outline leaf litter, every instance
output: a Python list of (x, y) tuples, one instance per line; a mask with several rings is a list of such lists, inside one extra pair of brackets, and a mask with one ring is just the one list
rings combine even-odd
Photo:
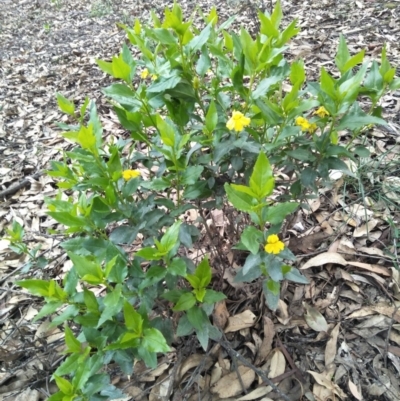
[[(230, 257), (230, 267), (226, 269), (224, 285), (228, 299), (216, 307), (213, 322), (226, 332), (232, 353), (217, 343), (205, 354), (194, 340), (177, 339), (171, 353), (160, 358), (158, 367), (151, 371), (139, 362), (130, 378), (115, 369), (112, 382), (125, 391), (126, 399), (145, 400), (163, 400), (198, 399), (199, 390), (203, 399), (215, 400), (235, 397), (240, 400), (276, 399), (277, 393), (265, 379), (269, 379), (291, 400), (332, 399), (399, 400), (400, 396), (398, 377), (400, 373), (400, 287), (395, 230), (398, 226), (400, 195), (398, 176), (400, 92), (385, 96), (382, 105), (389, 127), (377, 127), (367, 134), (365, 145), (374, 157), (360, 169), (365, 181), (364, 193), (359, 191), (359, 183), (355, 180), (351, 189), (341, 174), (332, 174), (333, 186), (321, 189), (319, 197), (287, 224), (289, 246), (298, 258), (298, 265), (308, 277), (309, 285), (290, 284), (284, 287), (276, 315), (266, 308), (258, 283), (240, 284), (233, 282), (238, 262), (234, 253)], [(55, 99), (56, 91), (81, 102), (86, 95), (96, 100), (106, 133), (121, 136), (125, 134), (100, 91), (111, 82), (95, 65), (95, 58), (107, 59), (116, 53), (124, 39), (124, 33), (117, 29), (115, 22), (131, 23), (135, 17), (148, 18), (151, 7), (158, 13), (172, 3), (165, 0), (141, 1), (125, 1), (122, 6), (115, 1), (41, 0), (36, 2), (3, 0), (0, 18), (0, 155), (0, 235), (16, 219), (24, 228), (28, 244), (38, 247), (39, 255), (50, 261), (44, 269), (38, 264), (30, 266), (29, 261), (8, 248), (8, 242), (0, 239), (0, 399), (33, 400), (45, 399), (56, 389), (50, 378), (62, 359), (63, 331), (48, 321), (31, 322), (42, 306), (37, 300), (19, 289), (14, 283), (18, 276), (27, 273), (61, 278), (67, 269), (66, 259), (58, 245), (61, 239), (47, 230), (60, 228), (47, 216), (44, 198), (57, 193), (55, 182), (44, 174), (50, 160), (59, 158), (70, 145), (61, 140), (55, 123), (66, 119), (58, 110)], [(377, 58), (385, 42), (391, 63), (399, 65), (399, 3), (373, 0), (300, 2), (286, 0), (281, 3), (287, 20), (298, 18), (301, 31), (291, 44), (288, 57), (304, 58), (308, 73), (315, 78), (319, 66), (331, 69), (340, 32), (346, 36), (351, 53), (366, 48), (368, 57)], [(202, 1), (196, 2), (182, 1), (188, 15), (196, 4), (207, 10), (215, 3), (222, 21), (237, 12), (239, 21), (251, 29), (257, 29), (254, 17), (257, 6), (269, 9), (274, 2)], [(213, 211), (207, 222), (218, 239), (215, 246), (231, 248), (222, 240), (231, 227), (218, 211)]]

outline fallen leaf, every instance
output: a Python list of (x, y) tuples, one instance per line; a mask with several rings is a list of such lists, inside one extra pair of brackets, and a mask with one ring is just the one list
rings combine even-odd
[(246, 310), (246, 311), (231, 317), (229, 317), (227, 326), (224, 331), (225, 333), (238, 331), (243, 329), (246, 328), (252, 327), (255, 323), (256, 319), (256, 317), (250, 310)]
[(337, 341), (340, 327), (340, 323), (338, 323), (333, 329), (330, 334), (330, 337), (327, 343), (325, 350), (325, 367), (333, 363), (336, 355), (337, 349)]
[(286, 364), (285, 358), (282, 352), (278, 349), (276, 349), (271, 359), (270, 366), (270, 370), (268, 374), (268, 377), (272, 379), (281, 375), (285, 372)]
[(349, 384), (349, 388), (352, 394), (356, 399), (361, 401), (363, 399), (360, 389), (361, 391), (361, 388), (356, 386), (349, 378), (348, 386)]
[[(239, 394), (244, 390), (248, 389), (254, 381), (255, 377), (255, 372), (250, 368), (243, 366), (239, 366), (236, 371), (234, 371), (225, 376), (216, 383), (210, 390), (212, 394), (217, 394), (221, 398), (228, 398), (233, 397)], [(239, 374), (241, 378), (241, 383), (238, 378)], [(244, 388), (245, 389), (241, 388), (243, 383)]]
[(300, 269), (303, 270), (307, 269), (311, 267), (316, 267), (321, 266), (328, 263), (337, 264), (344, 266), (348, 265), (348, 263), (340, 254), (331, 252), (326, 252), (321, 254), (320, 254), (312, 258), (303, 265)]
[(244, 396), (241, 397), (236, 400), (239, 401), (248, 401), (255, 400), (271, 392), (272, 388), (269, 386), (266, 387), (264, 386), (257, 388)]
[(322, 374), (308, 370), (307, 372), (311, 374), (318, 384), (326, 388), (331, 391), (339, 397), (342, 398), (346, 398), (346, 396), (339, 386)]
[(264, 325), (264, 337), (262, 341), (261, 345), (258, 350), (255, 365), (258, 366), (265, 361), (271, 351), (273, 339), (275, 335), (275, 331), (273, 321), (264, 315), (263, 319)]
[(322, 315), (317, 309), (313, 307), (308, 305), (307, 303), (303, 302), (303, 305), (306, 311), (305, 315), (304, 317), (309, 327), (318, 332), (323, 331), (327, 332), (328, 330), (328, 325), (325, 319)]
[(226, 303), (225, 300), (223, 300), (216, 303), (213, 313), (213, 321), (216, 327), (220, 328), (222, 330), (224, 329), (227, 323), (229, 317), (229, 313), (226, 307)]

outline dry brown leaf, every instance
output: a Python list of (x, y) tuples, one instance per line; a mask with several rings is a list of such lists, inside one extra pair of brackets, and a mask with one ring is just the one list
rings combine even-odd
[(254, 381), (255, 377), (255, 372), (250, 368), (243, 366), (239, 366), (237, 371), (232, 372), (220, 379), (219, 382), (212, 386), (210, 390), (212, 394), (217, 394), (221, 398), (228, 398), (233, 397), (241, 393), (243, 390), (242, 386), (238, 378), (238, 374), (240, 375), (242, 383), (243, 383), (244, 389), (248, 389)]
[(212, 365), (213, 361), (212, 361), (211, 357), (200, 354), (194, 354), (190, 356), (185, 360), (184, 360), (179, 368), (178, 380), (181, 380), (186, 373), (191, 369), (198, 366), (201, 363), (205, 360), (205, 364), (204, 365), (206, 369), (209, 369)]
[(281, 375), (285, 372), (286, 364), (285, 358), (282, 352), (278, 349), (276, 349), (273, 354), (270, 363), (270, 369), (268, 375), (268, 377), (272, 379)]
[(241, 397), (236, 400), (239, 401), (248, 401), (255, 400), (261, 397), (262, 397), (270, 392), (271, 392), (272, 388), (270, 386), (264, 387), (266, 386), (260, 386), (262, 387), (258, 387), (254, 390), (244, 396)]
[(331, 391), (331, 393), (335, 394), (339, 397), (343, 399), (347, 397), (344, 393), (336, 383), (332, 382), (331, 377), (328, 373), (328, 377), (327, 377), (323, 374), (322, 374), (308, 370), (307, 372), (311, 374), (318, 384), (326, 388), (326, 389)]
[(340, 327), (340, 323), (338, 323), (333, 329), (330, 334), (330, 337), (327, 343), (325, 350), (325, 367), (333, 363), (336, 355), (337, 349), (337, 341), (339, 333)]
[(224, 329), (227, 323), (229, 317), (229, 313), (226, 307), (226, 303), (225, 300), (223, 300), (216, 303), (213, 313), (213, 321), (216, 327), (220, 328), (222, 330)]
[(371, 233), (372, 230), (376, 227), (379, 222), (378, 220), (374, 219), (370, 219), (367, 223), (363, 224), (355, 229), (353, 235), (355, 238), (366, 236)]
[(361, 401), (363, 398), (361, 392), (361, 387), (355, 384), (349, 379), (348, 385), (350, 390), (352, 394), (356, 399)]
[(306, 312), (304, 316), (305, 319), (309, 327), (318, 332), (323, 331), (327, 332), (328, 330), (328, 325), (325, 319), (321, 313), (315, 308), (311, 306), (310, 307), (307, 303), (303, 302), (303, 307), (305, 308)]
[(264, 327), (264, 337), (262, 341), (261, 345), (258, 350), (255, 365), (258, 366), (265, 361), (269, 354), (272, 348), (272, 344), (275, 333), (274, 325), (271, 319), (265, 316), (263, 317)]
[(318, 267), (329, 263), (338, 264), (344, 266), (346, 266), (348, 263), (340, 254), (331, 252), (327, 252), (320, 254), (312, 258), (303, 265), (300, 269), (303, 270), (307, 269), (311, 267)]
[(238, 331), (243, 329), (246, 328), (252, 327), (255, 323), (256, 320), (256, 316), (249, 310), (247, 310), (243, 312), (234, 316), (229, 317), (227, 326), (224, 331), (226, 333)]
[(379, 274), (389, 277), (391, 276), (389, 269), (380, 265), (364, 263), (360, 262), (349, 261), (348, 264), (349, 265), (373, 272)]

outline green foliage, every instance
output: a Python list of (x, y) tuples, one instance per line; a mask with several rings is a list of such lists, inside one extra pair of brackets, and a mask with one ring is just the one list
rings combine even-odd
[[(238, 33), (228, 29), (233, 19), (218, 24), (218, 15), (214, 7), (204, 18), (203, 30), (193, 26), (194, 17), (184, 21), (179, 4), (165, 10), (163, 22), (152, 13), (152, 22), (144, 25), (136, 19), (133, 27), (121, 25), (139, 57), (135, 59), (128, 45), (110, 61), (96, 60), (100, 69), (119, 81), (104, 89), (121, 124), (131, 134), (128, 139), (110, 137), (106, 142), (95, 104), (87, 98), (80, 108), (58, 93), (58, 105), (76, 125), (60, 124), (65, 139), (76, 146), (65, 153), (63, 161), (53, 161), (47, 174), (58, 179), (59, 195), (46, 200), (50, 216), (65, 227), (63, 247), (74, 265), (62, 281), (29, 279), (18, 283), (33, 294), (43, 297), (46, 303), (37, 318), (59, 312), (52, 324), (65, 324), (66, 358), (53, 376), (60, 390), (50, 400), (95, 399), (119, 398), (121, 394), (112, 387), (101, 367), (113, 360), (129, 375), (135, 360), (143, 360), (150, 368), (157, 365), (157, 353), (168, 352), (173, 333), (182, 337), (194, 333), (203, 348), (207, 349), (210, 339), (219, 339), (220, 333), (209, 319), (215, 304), (226, 296), (214, 290), (213, 270), (220, 275), (216, 261), (205, 257), (195, 265), (185, 256), (184, 248), (191, 248), (201, 235), (197, 226), (183, 221), (183, 214), (189, 209), (224, 208), (228, 204), (249, 217), (236, 247), (246, 254), (246, 260), (235, 280), (249, 282), (261, 277), (267, 304), (273, 311), (277, 308), (282, 279), (304, 284), (308, 281), (289, 263), (296, 259), (278, 236), (285, 218), (299, 207), (300, 201), (329, 177), (329, 169), (340, 169), (351, 175), (342, 158), (357, 159), (364, 149), (341, 146), (338, 142), (338, 130), (347, 130), (352, 141), (370, 124), (383, 124), (377, 103), (385, 93), (400, 86), (383, 50), (381, 63), (364, 61), (364, 51), (352, 57), (342, 36), (335, 61), (340, 74), (336, 78), (322, 67), (319, 82), (307, 82), (303, 61), (287, 62), (284, 57), (288, 41), (299, 32), (295, 22), (281, 29), (282, 12), (278, 1), (272, 14), (259, 12), (260, 32), (253, 37), (243, 28)], [(271, 198), (275, 185), (274, 172), (281, 168), (291, 180), (279, 197)], [(22, 228), (16, 225), (8, 232), (11, 244), (21, 244)], [(371, 110), (363, 111), (357, 100), (360, 94), (371, 100)], [(174, 312), (179, 314), (178, 327), (172, 326)], [(103, 293), (93, 292), (96, 285), (103, 288)]]

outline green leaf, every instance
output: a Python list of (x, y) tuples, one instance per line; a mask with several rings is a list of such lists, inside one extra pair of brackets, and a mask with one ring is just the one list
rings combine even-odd
[(343, 72), (346, 72), (354, 67), (358, 64), (362, 63), (364, 58), (365, 53), (365, 49), (364, 49), (358, 53), (350, 58), (345, 64), (343, 68)]
[(96, 298), (93, 292), (85, 288), (84, 289), (84, 302), (89, 312), (96, 313), (94, 314), (99, 313), (99, 306)]
[(34, 316), (33, 322), (35, 322), (45, 316), (49, 315), (53, 313), (63, 305), (64, 305), (64, 302), (60, 301), (55, 301), (57, 302), (52, 302), (46, 303), (35, 317)]
[(81, 358), (81, 354), (73, 354), (69, 356), (68, 356), (56, 370), (54, 374), (58, 376), (63, 376), (71, 373), (75, 371), (79, 358)]
[(206, 116), (205, 121), (206, 128), (208, 133), (212, 134), (217, 125), (218, 121), (218, 115), (216, 105), (213, 99), (210, 103)]
[(211, 62), (207, 47), (208, 46), (203, 46), (201, 54), (197, 62), (196, 67), (196, 73), (203, 77), (211, 66)]
[(154, 328), (148, 328), (143, 331), (143, 339), (140, 345), (145, 349), (150, 352), (169, 352), (170, 349), (164, 337), (160, 331)]
[(336, 65), (342, 74), (347, 71), (344, 68), (346, 64), (349, 60), (350, 59), (350, 55), (346, 42), (345, 38), (343, 34), (340, 34), (338, 50), (335, 59)]
[(303, 284), (309, 284), (309, 282), (307, 278), (303, 275), (300, 272), (297, 268), (291, 267), (291, 270), (288, 272), (284, 274), (285, 279), (292, 281), (296, 283)]
[(166, 254), (167, 253), (171, 251), (178, 243), (179, 245), (179, 232), (182, 222), (178, 220), (170, 227), (167, 230), (161, 239), (160, 243), (162, 248), (158, 250)]
[(177, 39), (170, 30), (163, 28), (153, 28), (153, 29), (149, 31), (156, 36), (156, 37), (161, 43), (169, 45), (173, 45), (177, 43)]
[(64, 112), (72, 116), (74, 115), (75, 111), (75, 107), (74, 103), (70, 101), (61, 94), (59, 93), (56, 94), (56, 95), (59, 108)]
[(187, 45), (191, 50), (192, 52), (193, 53), (200, 49), (207, 41), (210, 36), (211, 32), (212, 24), (208, 24), (201, 32), (199, 35), (194, 37)]
[(305, 75), (304, 62), (303, 60), (299, 60), (295, 62), (294, 61), (291, 65), (290, 72), (290, 80), (293, 86), (294, 85), (295, 85), (299, 87), (304, 83), (306, 77)]
[(196, 299), (193, 293), (189, 292), (190, 293), (185, 293), (180, 296), (179, 300), (173, 309), (175, 311), (183, 311), (188, 310), (193, 307), (196, 303)]
[(87, 280), (90, 275), (90, 281), (87, 281), (92, 283), (93, 278), (99, 283), (103, 282), (104, 274), (101, 267), (99, 263), (93, 262), (86, 258), (75, 254), (70, 252), (67, 253), (73, 264), (79, 276), (84, 280)]
[(127, 86), (123, 84), (117, 84), (117, 83), (103, 89), (104, 94), (108, 96), (117, 102), (129, 111), (132, 112), (138, 111), (142, 105), (140, 101), (136, 99), (135, 93)]
[(192, 288), (195, 289), (201, 288), (200, 283), (200, 279), (196, 276), (192, 274), (187, 274), (186, 278), (189, 282)]
[(320, 81), (321, 89), (334, 100), (336, 99), (337, 95), (337, 91), (335, 88), (335, 81), (329, 74), (325, 69), (323, 66), (321, 69), (321, 74)]
[(200, 176), (204, 169), (204, 167), (199, 165), (195, 165), (197, 166), (191, 166), (187, 167), (183, 173), (181, 183), (184, 185), (193, 185), (198, 181)]
[(136, 255), (143, 258), (147, 260), (158, 260), (162, 259), (162, 255), (163, 256), (157, 249), (149, 247), (145, 247), (136, 252)]
[(105, 308), (104, 309), (98, 323), (97, 328), (101, 326), (105, 322), (115, 317), (117, 313), (122, 309), (123, 298), (121, 296), (121, 285), (117, 284), (114, 289), (105, 296), (103, 300)]
[[(259, 10), (258, 15), (260, 22), (260, 31), (261, 33), (269, 38), (273, 37), (274, 38), (278, 37), (279, 35), (279, 31), (276, 27), (275, 24), (270, 18), (260, 11)], [(279, 26), (279, 21), (278, 24)]]
[(71, 213), (67, 212), (47, 212), (47, 215), (54, 218), (55, 220), (64, 225), (68, 227), (85, 227), (86, 223), (86, 219), (85, 218), (71, 215)]
[(203, 309), (197, 306), (193, 306), (192, 308), (187, 311), (187, 316), (189, 321), (196, 330), (201, 330), (204, 326), (208, 326), (209, 325), (209, 321), (207, 316)]
[(268, 158), (262, 151), (258, 157), (253, 170), (250, 180), (249, 184), (251, 189), (256, 195), (259, 201), (271, 194), (274, 188), (274, 182), (272, 170)]
[(276, 205), (268, 207), (266, 217), (266, 221), (270, 222), (270, 224), (274, 225), (282, 223), (283, 221), (288, 215), (292, 213), (298, 208), (299, 204), (294, 202), (283, 202), (285, 203), (280, 203)]
[(170, 263), (167, 268), (168, 272), (169, 273), (175, 276), (180, 276), (185, 277), (186, 275), (186, 264), (183, 259), (179, 258), (174, 258)]
[(275, 282), (272, 280), (265, 280), (263, 283), (263, 287), (264, 293), (268, 307), (274, 312), (277, 308), (279, 303), (280, 295), (280, 283)]
[(50, 285), (49, 281), (44, 280), (32, 279), (28, 279), (26, 280), (18, 281), (15, 283), (23, 288), (25, 288), (32, 294), (38, 296), (46, 297), (49, 296), (49, 285)]
[(194, 274), (200, 281), (200, 287), (198, 288), (204, 288), (211, 282), (212, 274), (211, 268), (209, 264), (208, 258), (206, 257), (201, 261), (196, 269)]
[(266, 94), (271, 87), (272, 86), (281, 81), (282, 78), (279, 76), (275, 76), (273, 75), (260, 81), (260, 82), (255, 90), (251, 92), (251, 97), (255, 100), (266, 95)]
[(249, 195), (239, 191), (235, 190), (232, 186), (227, 183), (225, 183), (224, 188), (226, 192), (228, 199), (232, 204), (235, 208), (241, 211), (248, 212), (252, 211), (252, 201), (253, 197)]
[(66, 395), (73, 395), (74, 393), (74, 389), (72, 385), (68, 380), (56, 375), (53, 375), (54, 378), (56, 382), (57, 386), (60, 390), (60, 391)]
[(243, 185), (234, 184), (230, 184), (231, 188), (235, 190), (235, 191), (239, 193), (243, 193), (248, 195), (255, 199), (259, 198), (258, 197), (257, 193), (254, 192), (250, 187)]
[(112, 74), (115, 78), (119, 78), (122, 79), (128, 83), (132, 82), (131, 81), (131, 69), (130, 65), (125, 62), (121, 53), (118, 57), (114, 56), (112, 60)]
[(261, 258), (259, 253), (258, 253), (254, 255), (252, 254), (248, 255), (248, 256), (243, 267), (243, 273), (244, 277), (246, 275), (255, 268), (259, 269), (259, 267), (261, 263)]
[(283, 17), (283, 13), (282, 13), (280, 1), (278, 0), (276, 3), (271, 16), (271, 22), (276, 29), (278, 29), (282, 18)]
[(203, 302), (208, 304), (212, 304), (220, 301), (227, 298), (226, 297), (225, 294), (221, 293), (223, 292), (219, 292), (209, 289), (208, 288), (205, 292), (205, 295), (203, 299)]
[(128, 330), (134, 333), (139, 337), (142, 335), (143, 323), (143, 319), (141, 316), (133, 307), (127, 300), (126, 302), (125, 300), (123, 309), (125, 324)]
[(245, 57), (249, 67), (250, 71), (254, 71), (256, 66), (258, 52), (257, 45), (252, 39), (249, 33), (242, 27), (241, 29), (240, 36), (240, 40)]
[(176, 289), (169, 291), (161, 295), (161, 297), (171, 302), (176, 303), (178, 302), (182, 294), (187, 293), (189, 293), (189, 291), (181, 289)]
[(113, 76), (113, 69), (112, 64), (111, 62), (107, 62), (103, 60), (99, 59), (95, 59), (96, 63), (100, 68), (101, 70), (109, 75)]
[(348, 113), (340, 120), (337, 130), (341, 130), (345, 129), (356, 130), (360, 129), (369, 124), (374, 124), (387, 125), (386, 121), (380, 118), (368, 115), (362, 110), (357, 101), (351, 107)]
[(72, 330), (67, 326), (65, 328), (65, 341), (67, 348), (67, 352), (75, 353), (79, 353), (82, 351), (81, 348), (81, 343), (77, 340), (73, 334)]
[(186, 314), (184, 314), (179, 320), (176, 332), (176, 335), (180, 337), (182, 336), (186, 336), (192, 333), (194, 328), (192, 324), (189, 321)]
[(199, 289), (194, 289), (193, 292), (195, 295), (197, 301), (199, 302), (203, 302), (204, 297), (206, 293), (206, 289), (204, 288), (197, 288)]
[(160, 133), (161, 139), (165, 145), (173, 147), (175, 143), (176, 139), (175, 138), (175, 131), (173, 127), (169, 122), (168, 120), (164, 120), (159, 114), (157, 114), (156, 121), (157, 125), (157, 129), (158, 129)]
[(263, 233), (259, 230), (257, 229), (253, 226), (249, 226), (247, 227), (246, 227), (241, 236), (241, 241), (246, 248), (254, 255), (258, 253), (260, 249), (260, 241), (261, 243), (263, 237)]
[(154, 93), (158, 93), (156, 94), (162, 93), (169, 89), (175, 88), (181, 80), (181, 77), (175, 74), (168, 77), (162, 77), (151, 85), (147, 90), (147, 94)]

